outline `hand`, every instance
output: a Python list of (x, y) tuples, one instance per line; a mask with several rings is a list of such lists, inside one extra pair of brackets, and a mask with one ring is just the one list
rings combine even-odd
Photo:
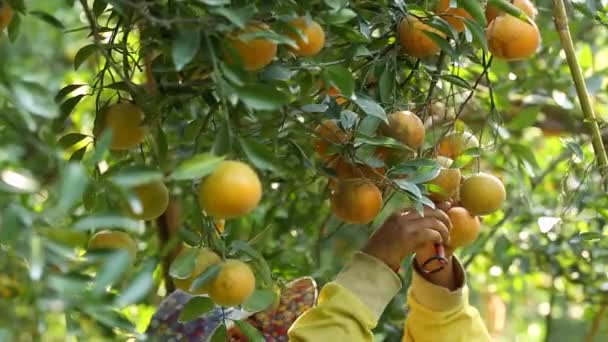
[(431, 257), (433, 254), (433, 244), (437, 243), (449, 245), (449, 229), (451, 229), (451, 223), (447, 215), (442, 209), (449, 208), (449, 203), (438, 205), (438, 209), (432, 209), (425, 206), (423, 215), (418, 214), (415, 209), (408, 209), (395, 213), (385, 221), (381, 228), (374, 233), (362, 251), (367, 254), (375, 257), (387, 264), (392, 269), (398, 269), (405, 258), (415, 252), (422, 258), (425, 256)]

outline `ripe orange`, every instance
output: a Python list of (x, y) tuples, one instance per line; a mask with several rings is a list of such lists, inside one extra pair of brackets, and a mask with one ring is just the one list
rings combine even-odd
[(463, 32), (465, 28), (463, 17), (464, 18), (472, 19), (472, 17), (465, 9), (461, 8), (450, 8), (450, 0), (441, 0), (438, 4), (436, 8), (436, 13), (440, 14), (441, 18), (447, 21), (458, 32)]
[[(529, 0), (515, 0), (510, 2), (518, 8), (527, 15), (530, 19), (534, 20), (538, 12), (536, 8), (533, 3)], [(487, 22), (490, 23), (499, 16), (506, 14), (497, 8), (489, 4), (488, 4), (485, 11)]]
[(327, 149), (329, 143), (338, 144), (346, 144), (350, 139), (350, 134), (344, 131), (339, 128), (335, 121), (331, 120), (324, 120), (315, 128), (315, 132), (319, 139), (314, 140), (314, 148), (317, 153), (322, 157), (328, 157), (329, 155)]
[(325, 45), (325, 33), (322, 27), (317, 22), (313, 21), (308, 22), (306, 18), (300, 17), (289, 22), (289, 25), (300, 31), (301, 35), (294, 32), (291, 32), (287, 35), (296, 42), (298, 48), (292, 48), (292, 51), (299, 56), (313, 56), (319, 53)]
[(465, 208), (459, 207), (453, 207), (446, 212), (452, 225), (450, 232), (450, 246), (454, 248), (465, 246), (473, 242), (478, 236), (480, 228), (480, 222), (478, 217), (471, 215)]
[(142, 211), (139, 213), (135, 213), (129, 205), (129, 211), (131, 216), (137, 219), (144, 220), (152, 220), (157, 218), (163, 214), (169, 205), (169, 193), (167, 188), (161, 180), (149, 183), (140, 185), (134, 188), (133, 191), (138, 199), (142, 207)]
[[(123, 102), (109, 106), (102, 115), (104, 116), (102, 122), (101, 133), (106, 129), (112, 129), (112, 139), (110, 145), (111, 150), (127, 150), (137, 146), (144, 140), (145, 129), (142, 124), (144, 119), (144, 114), (140, 107), (132, 103)], [(98, 138), (102, 134), (96, 134)]]
[(462, 206), (475, 215), (485, 215), (490, 214), (501, 208), (506, 198), (506, 192), (503, 183), (495, 176), (485, 173), (477, 173), (466, 178), (463, 182), (460, 189), (460, 198)]
[(132, 239), (130, 235), (124, 232), (120, 231), (103, 230), (98, 232), (92, 236), (88, 243), (88, 250), (114, 250), (121, 249), (125, 250), (129, 253), (131, 260), (135, 260), (138, 248), (136, 242)]
[(262, 186), (260, 180), (254, 170), (248, 165), (242, 162), (236, 161), (222, 161), (211, 174), (203, 180), (199, 188), (199, 201), (201, 208), (205, 210), (209, 215), (215, 218), (231, 218), (245, 215), (257, 207), (262, 195)]
[(534, 22), (524, 22), (517, 18), (510, 15), (504, 15), (498, 17), (490, 23), (486, 31), (486, 35), (489, 51), (497, 58), (507, 60), (517, 60), (526, 59), (534, 55), (540, 46), (541, 38), (538, 28)]
[(252, 71), (260, 70), (261, 69), (272, 62), (277, 53), (277, 44), (271, 40), (260, 38), (256, 38), (248, 40), (239, 39), (241, 35), (249, 33), (261, 32), (271, 30), (266, 24), (255, 23), (257, 24), (250, 24), (241, 31), (229, 35), (226, 40), (229, 47), (225, 54), (228, 62), (232, 62), (231, 53), (234, 53), (239, 56), (240, 61), (245, 70)]
[(479, 147), (479, 142), (476, 137), (472, 134), (468, 132), (454, 132), (447, 135), (440, 139), (436, 147), (437, 154), (441, 156), (447, 157), (454, 160), (463, 154), (467, 150), (473, 148)]
[(0, 32), (4, 30), (5, 28), (9, 26), (13, 16), (13, 11), (10, 5), (5, 1), (0, 1)]
[(382, 205), (382, 195), (378, 187), (368, 180), (362, 179), (348, 179), (338, 181), (336, 190), (332, 193), (331, 202), (333, 211), (336, 216), (347, 223), (366, 224), (372, 221), (379, 212)]
[(348, 100), (347, 98), (342, 97), (338, 89), (334, 87), (330, 87), (327, 93), (327, 94), (332, 97), (334, 97), (336, 98), (336, 102), (339, 106), (340, 105), (345, 103), (349, 101)]
[(399, 111), (388, 115), (388, 126), (385, 122), (381, 124), (380, 129), (381, 133), (385, 135), (393, 138), (399, 141), (413, 149), (418, 149), (423, 145), (425, 137), (425, 130), (424, 125), (420, 118), (415, 114), (409, 111)]
[[(222, 260), (218, 255), (208, 248), (200, 248), (195, 260), (195, 265), (189, 277), (184, 279), (173, 278), (173, 281), (176, 287), (187, 292), (198, 295), (208, 293), (210, 282), (195, 291), (190, 291), (190, 288), (193, 282), (206, 270), (211, 266), (220, 263)], [(192, 247), (186, 247), (181, 250), (176, 259), (179, 258), (192, 249)]]
[(440, 192), (431, 190), (429, 197), (436, 202), (452, 199), (457, 195), (460, 185), (461, 179), (461, 171), (457, 168), (449, 168), (453, 161), (451, 159), (439, 156), (437, 160), (442, 167), (438, 176), (427, 183), (436, 185), (441, 188)]
[(251, 295), (255, 289), (255, 277), (250, 267), (246, 264), (238, 260), (227, 260), (221, 265), (221, 269), (216, 278), (210, 283), (209, 290), (209, 296), (216, 304), (224, 306), (235, 306), (244, 303)]
[(442, 32), (424, 23), (415, 17), (411, 16), (406, 16), (401, 22), (399, 26), (399, 39), (401, 47), (405, 53), (417, 58), (423, 58), (435, 55), (440, 51), (439, 45), (424, 32), (432, 32), (442, 37), (446, 36)]
[(364, 164), (356, 164), (350, 163), (341, 157), (337, 157), (330, 161), (327, 166), (332, 169), (336, 172), (337, 178), (341, 179), (345, 179), (362, 178), (373, 180), (375, 182), (380, 182), (383, 180), (383, 176), (386, 172), (386, 169), (382, 167), (374, 168)]

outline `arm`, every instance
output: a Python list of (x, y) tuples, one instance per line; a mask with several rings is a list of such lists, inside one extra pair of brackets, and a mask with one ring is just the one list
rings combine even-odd
[(385, 307), (401, 288), (400, 278), (384, 263), (375, 257), (362, 253), (357, 253), (344, 269), (337, 277), (335, 281), (324, 286), (319, 296), (318, 305), (300, 316), (289, 331), (289, 340), (293, 342), (312, 341), (352, 341), (371, 342), (373, 338), (371, 331), (376, 325), (378, 319)]
[[(373, 341), (373, 336), (371, 330), (376, 326), (378, 318), (388, 303), (401, 287), (399, 279), (393, 270), (398, 269), (403, 259), (418, 250), (417, 258), (423, 259), (434, 243), (449, 243), (449, 229), (451, 225), (446, 215), (440, 210), (433, 210), (426, 208), (423, 217), (412, 211), (398, 213), (390, 217), (372, 237), (361, 253), (357, 253), (353, 259), (338, 276), (335, 281), (326, 285), (321, 292), (318, 305), (301, 316), (289, 330), (289, 337), (291, 342), (316, 341)], [(407, 299), (411, 309), (406, 326), (405, 341), (486, 341), (487, 332), (476, 311), (468, 305), (466, 288), (462, 288), (464, 281), (464, 274), (461, 265), (449, 256), (449, 263), (445, 269), (426, 278), (418, 271), (414, 272), (414, 280)], [(425, 329), (437, 329), (430, 336)], [(446, 305), (433, 306), (438, 302)]]
[(455, 257), (448, 257), (449, 262), (445, 269), (432, 275), (425, 275), (418, 269), (417, 265), (426, 258), (417, 255), (416, 260), (412, 266), (414, 268), (412, 284), (408, 294), (407, 302), (410, 309), (405, 325), (404, 334), (404, 341), (464, 341), (483, 342), (491, 340), (486, 328), (477, 310), (468, 303), (469, 296), (463, 267)]

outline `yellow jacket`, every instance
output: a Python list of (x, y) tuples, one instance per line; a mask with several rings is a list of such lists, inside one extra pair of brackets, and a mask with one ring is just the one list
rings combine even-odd
[[(401, 288), (401, 280), (387, 265), (375, 258), (363, 253), (356, 253), (353, 259), (337, 277), (335, 281), (324, 286), (319, 296), (318, 305), (304, 313), (294, 324), (289, 332), (289, 341), (294, 342), (328, 341), (333, 342), (373, 342), (372, 330), (376, 325), (378, 320), (385, 307)], [(455, 259), (455, 275), (460, 286), (454, 291), (435, 285), (425, 280), (417, 271), (413, 272), (412, 285), (408, 293), (408, 305), (410, 310), (405, 325), (403, 340), (409, 342), (479, 342), (492, 341), (477, 310), (468, 304), (468, 291), (463, 269), (460, 263)]]

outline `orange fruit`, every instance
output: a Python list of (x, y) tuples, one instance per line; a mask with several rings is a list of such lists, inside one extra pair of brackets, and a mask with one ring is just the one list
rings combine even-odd
[(418, 149), (423, 145), (425, 137), (425, 130), (424, 125), (420, 118), (415, 114), (409, 111), (399, 111), (388, 115), (388, 124), (382, 123), (380, 127), (380, 130), (383, 135), (388, 136), (399, 141), (413, 149)]
[(221, 269), (216, 278), (210, 283), (209, 290), (209, 296), (216, 304), (224, 306), (235, 306), (244, 303), (251, 295), (255, 289), (255, 277), (250, 267), (246, 264), (238, 260), (227, 260), (221, 265)]
[(401, 47), (406, 54), (418, 58), (423, 58), (435, 55), (440, 51), (439, 45), (424, 32), (432, 32), (442, 37), (446, 37), (442, 32), (424, 23), (415, 17), (411, 16), (406, 16), (401, 22), (399, 26), (399, 40)]
[(315, 128), (315, 132), (319, 138), (314, 141), (314, 148), (317, 153), (322, 157), (328, 157), (329, 155), (327, 149), (329, 143), (336, 144), (346, 144), (350, 140), (350, 136), (351, 135), (339, 128), (335, 121), (331, 120), (324, 120)]
[(131, 207), (129, 206), (130, 215), (134, 218), (146, 221), (156, 219), (164, 213), (168, 207), (169, 203), (169, 193), (167, 188), (161, 180), (136, 186), (133, 190), (142, 207), (142, 211), (139, 213), (135, 213)]
[(463, 32), (465, 28), (465, 24), (463, 18), (473, 19), (472, 17), (465, 9), (461, 8), (454, 8), (450, 7), (450, 0), (441, 0), (438, 4), (436, 8), (436, 13), (440, 14), (441, 18), (445, 20), (458, 32)]
[(336, 216), (347, 223), (364, 224), (371, 222), (381, 209), (382, 203), (382, 195), (379, 189), (373, 182), (363, 179), (347, 179), (338, 181), (337, 186), (331, 197), (331, 202), (333, 211)]
[(461, 171), (457, 168), (449, 168), (453, 161), (451, 159), (439, 156), (437, 160), (441, 167), (440, 171), (437, 177), (427, 183), (430, 184), (434, 184), (441, 188), (441, 192), (433, 191), (431, 189), (429, 197), (435, 202), (451, 200), (458, 194), (461, 180)]
[(240, 61), (244, 69), (248, 71), (255, 71), (261, 69), (272, 62), (277, 53), (277, 44), (269, 39), (257, 38), (246, 40), (240, 38), (243, 34), (267, 31), (271, 29), (265, 24), (255, 23), (257, 24), (250, 24), (241, 31), (229, 35), (226, 40), (229, 47), (225, 54), (228, 62), (233, 62), (230, 54), (234, 53), (239, 56)]
[(468, 132), (454, 132), (447, 135), (440, 139), (436, 147), (437, 154), (441, 156), (447, 157), (454, 160), (463, 154), (466, 150), (479, 147), (479, 142), (476, 137), (472, 134)]
[(341, 157), (337, 157), (329, 162), (327, 166), (332, 169), (336, 172), (337, 178), (342, 179), (364, 178), (372, 180), (376, 182), (381, 182), (385, 173), (386, 173), (386, 169), (382, 167), (374, 168), (364, 164), (356, 164), (350, 163)]
[(0, 32), (4, 30), (5, 28), (9, 26), (13, 16), (13, 11), (11, 7), (7, 2), (8, 1), (0, 1)]
[[(199, 289), (192, 291), (189, 289), (194, 281), (211, 266), (220, 263), (222, 260), (218, 255), (208, 248), (202, 248), (198, 250), (195, 260), (195, 264), (190, 276), (184, 279), (173, 278), (173, 281), (176, 287), (182, 290), (196, 295), (205, 294), (208, 292), (210, 282), (204, 285)], [(193, 249), (187, 246), (181, 250), (176, 259), (181, 257), (186, 253)]]
[[(538, 12), (536, 8), (533, 3), (529, 0), (514, 0), (510, 2), (524, 13), (531, 19), (535, 19)], [(499, 16), (506, 14), (490, 4), (488, 4), (485, 11), (486, 18), (488, 23), (490, 23)]]
[(478, 237), (481, 224), (478, 217), (474, 216), (464, 208), (460, 207), (453, 207), (446, 212), (452, 225), (450, 232), (450, 247), (456, 248), (465, 246), (473, 242)]
[(485, 173), (477, 173), (466, 178), (462, 183), (460, 190), (460, 200), (462, 206), (475, 215), (485, 215), (493, 213), (501, 208), (506, 198), (506, 192), (503, 183), (495, 176)]
[(300, 31), (300, 34), (291, 31), (288, 36), (297, 43), (297, 48), (290, 49), (298, 56), (313, 56), (319, 53), (325, 45), (325, 33), (322, 27), (316, 21), (307, 21), (305, 17), (300, 17), (288, 22), (291, 27)]
[(334, 87), (330, 87), (327, 93), (329, 96), (337, 98), (336, 99), (336, 103), (339, 105), (346, 103), (349, 100), (346, 98), (342, 97), (338, 89)]
[(210, 216), (217, 218), (231, 218), (244, 215), (256, 208), (261, 199), (262, 193), (262, 186), (257, 174), (250, 166), (242, 162), (236, 161), (222, 161), (214, 171), (201, 182), (199, 189), (199, 201), (201, 208), (205, 210)]
[(538, 28), (534, 22), (525, 22), (517, 18), (510, 15), (504, 15), (498, 17), (490, 23), (486, 31), (486, 35), (489, 51), (497, 58), (507, 60), (517, 60), (526, 59), (534, 55), (540, 46), (541, 38)]
[[(112, 137), (110, 147), (113, 150), (128, 150), (140, 144), (144, 139), (145, 129), (143, 125), (144, 114), (140, 107), (132, 103), (124, 102), (108, 106), (103, 114), (103, 126), (99, 132), (103, 132), (107, 129), (112, 129)], [(100, 138), (101, 134), (96, 137)]]
[(121, 231), (104, 230), (98, 232), (91, 237), (88, 243), (88, 250), (116, 250), (121, 249), (125, 250), (129, 253), (131, 260), (135, 260), (138, 248), (136, 243), (130, 235)]

